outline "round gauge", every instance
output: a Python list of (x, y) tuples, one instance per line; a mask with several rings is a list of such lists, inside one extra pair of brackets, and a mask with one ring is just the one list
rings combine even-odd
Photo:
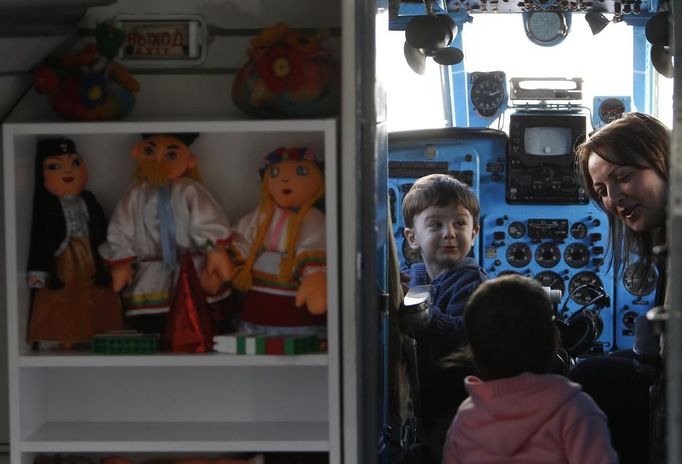
[(524, 15), (526, 33), (529, 39), (534, 43), (544, 46), (552, 46), (561, 42), (568, 34), (569, 27), (566, 17), (562, 12), (556, 11), (532, 11)]
[(527, 244), (520, 242), (516, 242), (511, 244), (508, 248), (506, 252), (506, 257), (509, 264), (515, 267), (522, 267), (528, 265), (531, 259), (532, 255), (531, 249)]
[(504, 101), (505, 97), (505, 91), (501, 82), (496, 79), (488, 78), (479, 78), (472, 83), (470, 99), (475, 109), (482, 117), (493, 117)]
[(538, 264), (542, 267), (546, 268), (550, 268), (556, 266), (559, 262), (561, 258), (561, 252), (558, 247), (555, 243), (545, 242), (538, 246), (535, 252), (535, 259)]
[(582, 239), (586, 237), (587, 233), (587, 226), (582, 222), (576, 222), (571, 225), (570, 232), (571, 236), (576, 239)]
[(622, 117), (626, 110), (624, 103), (621, 99), (613, 98), (607, 98), (599, 105), (598, 112), (600, 118), (604, 124), (607, 124), (618, 119)]
[(559, 290), (563, 295), (565, 290), (565, 286), (563, 278), (555, 272), (551, 271), (542, 271), (535, 276), (535, 280), (539, 282), (542, 286), (549, 287), (554, 290)]
[(627, 328), (627, 329), (634, 330), (635, 326), (635, 320), (638, 316), (639, 315), (635, 312), (631, 311), (627, 311), (622, 317), (623, 326)]
[(403, 240), (402, 247), (402, 252), (406, 265), (410, 265), (417, 262), (421, 262), (422, 260), (421, 256), (418, 249), (414, 249), (410, 247), (407, 240)]
[(519, 239), (525, 235), (526, 231), (526, 229), (523, 223), (516, 221), (510, 224), (508, 228), (508, 232), (511, 237), (515, 239)]
[(637, 269), (637, 266), (633, 265), (629, 265), (626, 269), (623, 276), (623, 284), (628, 292), (636, 296), (645, 296), (651, 293), (655, 290), (657, 283), (657, 273), (654, 267), (652, 266), (646, 276), (641, 276), (642, 272)]
[(579, 288), (583, 285), (590, 284), (600, 287), (603, 287), (602, 282), (596, 274), (588, 271), (589, 272), (581, 272), (577, 274), (570, 280), (568, 292), (572, 295), (571, 298), (574, 302), (582, 306), (589, 304), (598, 295), (596, 291), (590, 287)]
[(590, 256), (590, 252), (588, 248), (584, 244), (580, 243), (571, 243), (565, 248), (564, 253), (564, 259), (567, 264), (571, 267), (575, 268), (579, 268), (585, 266), (589, 261)]

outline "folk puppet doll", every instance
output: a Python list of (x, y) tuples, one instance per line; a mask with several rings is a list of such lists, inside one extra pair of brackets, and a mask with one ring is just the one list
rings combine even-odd
[(108, 273), (96, 250), (105, 239), (107, 224), (105, 215), (95, 196), (89, 190), (84, 190), (88, 177), (88, 170), (73, 141), (66, 138), (52, 138), (38, 141), (35, 165), (35, 188), (27, 280), (30, 288), (35, 288), (28, 334), (28, 342), (57, 342), (67, 350), (77, 343), (88, 342), (94, 334), (122, 328), (122, 312), (118, 296), (111, 290)]
[(233, 267), (224, 247), (230, 239), (230, 225), (221, 207), (213, 195), (200, 183), (196, 157), (189, 147), (197, 134), (155, 134), (143, 136), (143, 140), (133, 147), (131, 153), (138, 166), (136, 180), (119, 202), (109, 224), (106, 243), (100, 247), (100, 252), (111, 268), (113, 290), (121, 292), (129, 325), (141, 331), (163, 333), (179, 269), (179, 255), (190, 252), (205, 291), (215, 300), (226, 297), (230, 289), (221, 285), (231, 277)]
[(256, 210), (242, 218), (237, 224), (233, 246), (239, 265), (233, 281), (235, 288), (246, 291), (240, 325), (242, 330), (282, 334), (313, 333), (325, 338), (327, 298), (326, 266), (325, 214), (314, 206), (324, 193), (323, 164), (313, 151), (303, 148), (289, 148), (281, 147), (267, 155), (260, 168), (261, 184), (260, 204)]

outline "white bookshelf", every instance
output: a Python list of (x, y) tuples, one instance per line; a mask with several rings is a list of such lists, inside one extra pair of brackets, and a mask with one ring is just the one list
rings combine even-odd
[[(8, 342), (11, 464), (30, 464), (37, 453), (223, 453), (283, 451), (328, 452), (331, 463), (341, 463), (339, 302), (337, 195), (337, 123), (334, 119), (288, 120), (247, 120), (222, 117), (189, 118), (139, 117), (113, 122), (63, 122), (49, 113), (34, 114), (36, 96), (30, 93), (3, 125), (3, 164), (5, 237), (6, 301), (8, 320)], [(198, 355), (159, 354), (118, 356), (79, 352), (33, 351), (25, 341), (29, 314), (30, 292), (25, 283), (30, 230), (35, 148), (38, 139), (57, 135), (72, 138), (89, 167), (90, 179), (87, 188), (93, 191), (109, 216), (128, 185), (134, 165), (128, 153), (141, 134), (157, 132), (200, 132), (199, 138), (192, 144), (205, 185), (216, 194), (232, 224), (258, 204), (258, 165), (264, 156), (278, 146), (307, 146), (325, 157), (328, 284), (328, 353), (293, 356), (254, 356), (214, 353)]]

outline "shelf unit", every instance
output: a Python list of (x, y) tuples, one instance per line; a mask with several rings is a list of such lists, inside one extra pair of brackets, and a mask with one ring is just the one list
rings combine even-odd
[[(337, 121), (333, 119), (311, 120), (246, 120), (215, 117), (181, 120), (177, 118), (133, 118), (115, 122), (62, 122), (49, 115), (32, 116), (21, 104), (3, 125), (3, 154), (6, 287), (7, 291), (11, 464), (31, 464), (37, 453), (210, 453), (287, 451), (328, 452), (331, 463), (341, 463), (339, 299), (337, 195)], [(216, 353), (196, 355), (155, 354), (151, 355), (110, 356), (76, 352), (32, 351), (25, 341), (29, 314), (30, 292), (25, 283), (33, 189), (33, 167), (36, 142), (42, 137), (65, 136), (72, 138), (89, 167), (90, 179), (87, 188), (93, 191), (109, 216), (128, 184), (134, 165), (128, 153), (143, 132), (200, 132), (199, 138), (192, 144), (206, 186), (216, 194), (232, 224), (258, 204), (258, 168), (261, 158), (278, 146), (307, 146), (325, 157), (328, 284), (328, 353), (293, 356), (253, 356)]]

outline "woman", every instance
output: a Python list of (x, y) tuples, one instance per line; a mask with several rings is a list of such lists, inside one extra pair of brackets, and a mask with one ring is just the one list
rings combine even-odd
[[(660, 277), (657, 299), (661, 299), (665, 293), (666, 276), (663, 259), (655, 253), (655, 247), (665, 245), (665, 231), (670, 151), (670, 133), (664, 125), (653, 117), (640, 113), (630, 113), (594, 133), (589, 139), (577, 148), (576, 163), (578, 174), (586, 190), (596, 205), (607, 213), (609, 221), (609, 242), (611, 261), (617, 275), (621, 276), (626, 265), (633, 264), (641, 277), (638, 281), (644, 283), (648, 274), (656, 268)], [(569, 376), (582, 385), (585, 392), (591, 395), (608, 416), (614, 446), (619, 453), (622, 463), (644, 463), (649, 459), (649, 387), (656, 382), (658, 370), (655, 366), (660, 363), (655, 343), (640, 343), (642, 331), (636, 335), (634, 351), (613, 353), (609, 356), (591, 358), (579, 363)], [(637, 330), (646, 326), (647, 321), (642, 318), (636, 324)]]

